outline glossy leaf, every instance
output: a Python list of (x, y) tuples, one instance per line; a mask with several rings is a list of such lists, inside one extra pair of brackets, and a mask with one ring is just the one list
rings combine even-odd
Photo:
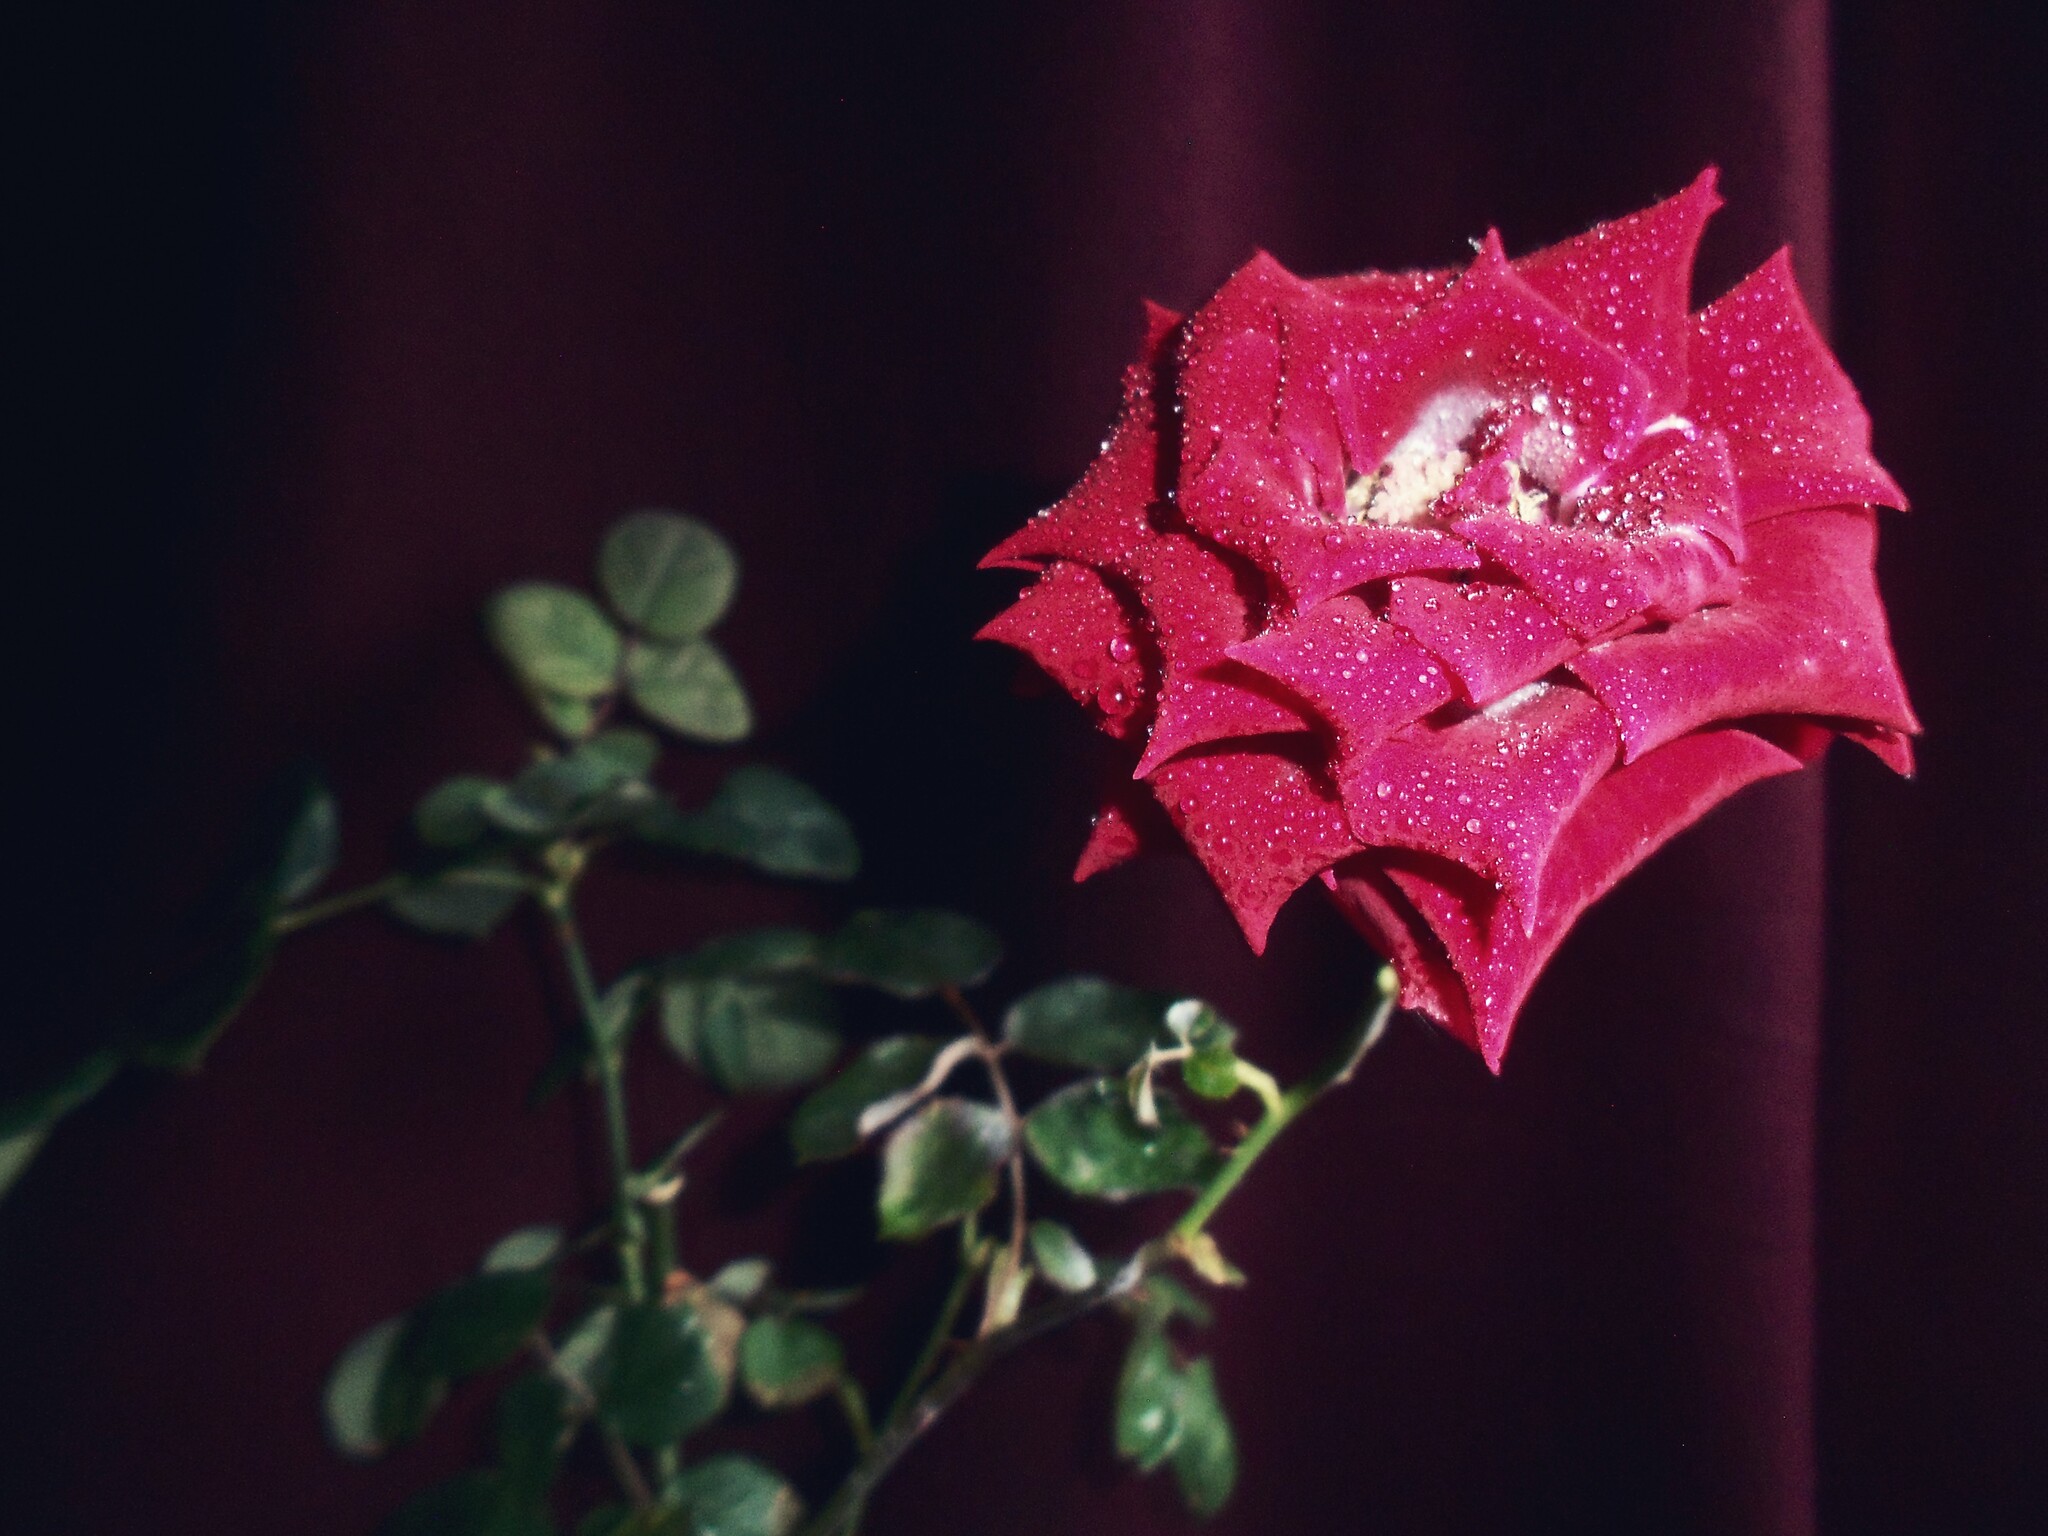
[(680, 1474), (672, 1488), (688, 1515), (692, 1536), (790, 1536), (803, 1517), (803, 1505), (793, 1489), (771, 1470), (748, 1458), (726, 1454), (712, 1457)]
[(747, 1327), (739, 1348), (740, 1373), (749, 1393), (758, 1404), (769, 1409), (789, 1408), (810, 1402), (832, 1391), (844, 1369), (843, 1351), (837, 1338), (822, 1326), (802, 1317), (769, 1315), (754, 1319)]
[(1236, 1483), (1238, 1460), (1234, 1435), (1217, 1390), (1212, 1362), (1204, 1357), (1193, 1362), (1181, 1375), (1179, 1396), (1180, 1438), (1171, 1453), (1171, 1464), (1183, 1498), (1190, 1510), (1201, 1517), (1213, 1516), (1223, 1507)]
[(1040, 1103), (1026, 1119), (1025, 1138), (1032, 1155), (1053, 1179), (1077, 1194), (1112, 1199), (1200, 1186), (1214, 1171), (1220, 1159), (1205, 1133), (1169, 1095), (1157, 1099), (1158, 1127), (1140, 1127), (1121, 1084), (1105, 1078), (1076, 1083)]
[(728, 1092), (774, 1092), (812, 1082), (829, 1069), (842, 1047), (836, 1029), (836, 1006), (828, 988), (807, 976), (787, 976), (758, 979), (715, 977), (703, 980), (671, 979), (661, 989), (662, 1034), (673, 1050)]
[(574, 697), (530, 690), (530, 702), (546, 723), (559, 734), (573, 742), (587, 738), (595, 731), (603, 716), (610, 699)]
[(456, 866), (398, 891), (386, 901), (390, 913), (410, 926), (439, 935), (476, 939), (487, 938), (516, 907), (529, 888), (529, 882), (508, 859), (496, 859), (473, 865)]
[(827, 942), (824, 964), (834, 979), (872, 986), (903, 999), (921, 998), (945, 987), (970, 988), (988, 977), (1002, 957), (1001, 941), (987, 926), (963, 914), (937, 909), (868, 910), (859, 912)]
[(431, 848), (458, 849), (477, 843), (490, 831), (492, 823), (486, 811), (486, 801), (502, 787), (491, 780), (477, 775), (458, 775), (442, 782), (421, 799), (414, 812), (414, 826), (421, 840)]
[(596, 1366), (599, 1413), (628, 1443), (650, 1447), (671, 1444), (716, 1417), (725, 1404), (725, 1384), (711, 1359), (703, 1326), (692, 1310), (653, 1303), (639, 1303), (620, 1308), (609, 1341)]
[(712, 941), (669, 966), (669, 974), (688, 978), (733, 977), (759, 977), (808, 972), (817, 969), (822, 953), (822, 940), (806, 930), (782, 927), (768, 927), (731, 934)]
[(632, 514), (611, 527), (601, 546), (598, 563), (599, 584), (615, 612), (631, 624), (663, 640), (688, 640), (703, 634), (723, 617), (738, 584), (738, 562), (729, 545), (716, 531), (696, 519), (676, 513), (651, 510)]
[(333, 796), (321, 782), (310, 782), (298, 814), (288, 827), (273, 878), (273, 898), (279, 906), (302, 902), (325, 882), (339, 858), (339, 811)]
[(639, 709), (652, 719), (687, 738), (717, 744), (743, 740), (752, 730), (752, 712), (744, 687), (723, 654), (709, 640), (697, 639), (673, 645), (636, 642), (627, 652), (625, 667), (626, 691)]
[(323, 1397), (324, 1417), (330, 1441), (341, 1454), (355, 1458), (369, 1458), (381, 1454), (390, 1441), (379, 1408), (385, 1374), (407, 1320), (403, 1316), (387, 1319), (362, 1332), (343, 1352), (330, 1373)]
[(1163, 1331), (1142, 1327), (1133, 1338), (1118, 1381), (1114, 1417), (1115, 1443), (1118, 1454), (1148, 1472), (1163, 1464), (1179, 1444), (1183, 1431), (1181, 1375)]
[(39, 1127), (0, 1137), (0, 1197), (4, 1195), (26, 1170), (47, 1138), (49, 1130)]
[(624, 643), (618, 631), (593, 601), (579, 591), (551, 583), (532, 582), (514, 586), (496, 595), (487, 609), (486, 622), (493, 641), (521, 682), (533, 693), (562, 699), (589, 700), (611, 692), (616, 685)]
[(590, 1388), (595, 1381), (597, 1368), (611, 1340), (618, 1318), (618, 1307), (607, 1304), (596, 1308), (582, 1317), (556, 1345), (556, 1368)]
[(1093, 976), (1073, 976), (1038, 987), (1015, 1002), (1004, 1018), (1004, 1036), (1015, 1050), (1043, 1061), (1102, 1072), (1121, 1072), (1138, 1062), (1152, 1045), (1166, 1043), (1162, 1020), (1171, 997), (1124, 986)]
[(539, 1268), (552, 1262), (562, 1248), (564, 1237), (562, 1228), (551, 1225), (536, 1225), (515, 1230), (496, 1242), (484, 1255), (479, 1269), (486, 1274)]
[(735, 769), (704, 808), (686, 813), (663, 806), (643, 817), (638, 824), (642, 837), (690, 852), (730, 857), (782, 877), (845, 880), (859, 872), (860, 854), (852, 828), (840, 812), (805, 782), (762, 764)]
[(882, 1237), (910, 1241), (978, 1212), (992, 1201), (996, 1190), (996, 1173), (1010, 1150), (1010, 1132), (1000, 1113), (989, 1106), (958, 1098), (940, 1098), (930, 1102), (891, 1132), (885, 1147), (878, 1205)]
[(750, 1306), (760, 1297), (772, 1277), (772, 1266), (766, 1258), (750, 1257), (729, 1262), (720, 1268), (707, 1283), (711, 1290), (736, 1306)]
[(1093, 1257), (1067, 1226), (1048, 1219), (1033, 1221), (1029, 1229), (1029, 1240), (1032, 1258), (1048, 1283), (1060, 1290), (1071, 1293), (1085, 1291), (1098, 1280), (1098, 1268)]
[(789, 1125), (791, 1141), (799, 1161), (810, 1161), (847, 1155), (858, 1149), (863, 1139), (858, 1126), (863, 1114), (872, 1105), (912, 1087), (924, 1077), (941, 1047), (938, 1041), (920, 1036), (895, 1036), (873, 1043), (834, 1079), (802, 1102)]

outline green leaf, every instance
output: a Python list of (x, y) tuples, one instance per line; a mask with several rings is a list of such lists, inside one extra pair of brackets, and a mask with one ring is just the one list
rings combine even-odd
[(580, 1319), (556, 1346), (555, 1361), (557, 1369), (589, 1387), (593, 1385), (598, 1367), (610, 1342), (617, 1323), (618, 1309), (608, 1304), (597, 1307)]
[(863, 1139), (858, 1125), (867, 1108), (921, 1082), (941, 1047), (938, 1041), (920, 1036), (896, 1036), (875, 1042), (828, 1084), (807, 1098), (797, 1109), (790, 1124), (790, 1139), (799, 1161), (812, 1161), (848, 1155), (858, 1149)]
[(273, 901), (280, 906), (298, 903), (312, 894), (330, 875), (339, 857), (339, 813), (334, 797), (321, 782), (309, 781), (297, 816), (289, 824), (273, 876)]
[(515, 1230), (497, 1241), (484, 1255), (479, 1269), (485, 1274), (541, 1268), (551, 1262), (562, 1249), (564, 1238), (562, 1228), (551, 1225), (535, 1225)]
[(4, 1195), (26, 1170), (47, 1138), (49, 1130), (39, 1127), (0, 1138), (0, 1197)]
[(329, 1376), (323, 1399), (324, 1416), (330, 1440), (341, 1455), (361, 1459), (376, 1457), (386, 1449), (390, 1439), (379, 1408), (385, 1374), (406, 1323), (403, 1316), (390, 1318), (366, 1330), (346, 1347)]
[(724, 655), (708, 640), (699, 639), (671, 645), (636, 642), (625, 655), (626, 692), (648, 717), (686, 737), (719, 745), (743, 740), (752, 730), (752, 712), (744, 688)]
[(1228, 1100), (1237, 1093), (1241, 1085), (1237, 1076), (1238, 1058), (1230, 1045), (1221, 1044), (1204, 1046), (1182, 1062), (1182, 1078), (1190, 1090), (1202, 1098), (1214, 1101)]
[(1162, 1095), (1156, 1100), (1160, 1125), (1149, 1130), (1139, 1125), (1120, 1082), (1099, 1078), (1074, 1084), (1045, 1100), (1026, 1119), (1025, 1138), (1031, 1153), (1050, 1176), (1076, 1194), (1111, 1199), (1200, 1186), (1216, 1169), (1220, 1159), (1205, 1133), (1170, 1096)]
[(647, 981), (643, 975), (631, 972), (617, 980), (599, 999), (595, 1018), (596, 1034), (606, 1052), (616, 1052), (623, 1049), (646, 1001)]
[(738, 562), (728, 543), (714, 530), (694, 517), (652, 509), (630, 515), (614, 525), (601, 546), (598, 565), (599, 583), (615, 612), (630, 623), (662, 640), (694, 639), (712, 627), (726, 612), (738, 583)]
[(1074, 976), (1038, 987), (1015, 1002), (1004, 1019), (1004, 1035), (1016, 1051), (1040, 1060), (1103, 1072), (1120, 1072), (1132, 1066), (1163, 1038), (1162, 1018), (1170, 997), (1124, 986), (1093, 976)]
[(432, 848), (447, 849), (465, 848), (484, 838), (492, 825), (486, 811), (486, 802), (503, 788), (494, 781), (477, 775), (458, 775), (439, 784), (421, 799), (414, 811), (414, 826), (422, 842)]
[(1223, 1507), (1234, 1487), (1239, 1468), (1233, 1432), (1217, 1390), (1212, 1362), (1204, 1357), (1193, 1362), (1180, 1376), (1179, 1412), (1182, 1428), (1178, 1443), (1171, 1452), (1171, 1463), (1185, 1503), (1196, 1516), (1211, 1517)]
[(725, 1403), (725, 1383), (712, 1360), (704, 1327), (693, 1309), (638, 1302), (620, 1309), (607, 1346), (597, 1364), (595, 1386), (601, 1415), (628, 1443), (649, 1447), (670, 1445), (717, 1416)]
[(774, 1092), (812, 1082), (829, 1069), (841, 1050), (834, 999), (826, 986), (806, 976), (787, 976), (753, 980), (721, 976), (703, 980), (671, 979), (661, 989), (662, 1034), (673, 1050), (728, 1092)]
[(528, 1374), (513, 1382), (500, 1397), (495, 1410), (499, 1467), (509, 1490), (518, 1498), (538, 1502), (553, 1482), (573, 1431), (568, 1388), (559, 1380), (546, 1374)]
[(690, 852), (730, 857), (782, 877), (847, 880), (859, 872), (860, 854), (852, 828), (840, 812), (805, 782), (762, 764), (735, 769), (706, 806), (688, 814), (662, 804), (639, 821), (638, 830), (646, 840)]
[(498, 1366), (516, 1355), (545, 1315), (552, 1296), (553, 1275), (544, 1268), (495, 1271), (457, 1282), (432, 1295), (413, 1312), (401, 1346), (421, 1368), (436, 1375), (462, 1377)]
[(1207, 1328), (1213, 1321), (1212, 1309), (1189, 1288), (1171, 1275), (1155, 1272), (1145, 1278), (1135, 1296), (1140, 1314), (1150, 1326), (1160, 1326), (1173, 1319), (1185, 1319), (1196, 1327)]
[(1029, 1241), (1034, 1261), (1049, 1284), (1068, 1293), (1083, 1291), (1097, 1283), (1098, 1269), (1095, 1260), (1068, 1227), (1048, 1219), (1033, 1221), (1029, 1229)]
[(769, 927), (735, 933), (710, 942), (688, 956), (670, 964), (670, 975), (696, 979), (715, 977), (759, 977), (808, 972), (817, 968), (822, 952), (822, 940), (806, 930), (783, 927)]
[(572, 697), (530, 689), (528, 698), (544, 721), (560, 735), (572, 741), (579, 741), (591, 735), (604, 715), (609, 697), (592, 698)]
[(766, 1258), (749, 1257), (729, 1262), (720, 1268), (707, 1283), (712, 1291), (736, 1306), (749, 1306), (760, 1297), (772, 1277), (772, 1266)]
[(551, 583), (536, 582), (517, 585), (500, 592), (487, 607), (486, 622), (493, 641), (523, 685), (533, 694), (572, 700), (592, 700), (614, 691), (624, 646), (620, 634), (594, 601), (580, 591)]
[(1163, 1018), (1167, 1031), (1181, 1043), (1198, 1050), (1217, 1047), (1230, 1048), (1237, 1036), (1237, 1031), (1214, 1006), (1201, 999), (1183, 997), (1166, 1008)]
[(1163, 1464), (1179, 1444), (1184, 1430), (1181, 1376), (1164, 1333), (1157, 1328), (1139, 1328), (1133, 1339), (1118, 1381), (1114, 1419), (1115, 1444), (1118, 1454), (1148, 1472)]
[(554, 1536), (554, 1526), (544, 1510), (519, 1498), (500, 1473), (471, 1470), (416, 1495), (380, 1528), (381, 1536)]
[(494, 859), (479, 863), (454, 867), (396, 892), (385, 903), (392, 914), (409, 925), (434, 934), (475, 939), (487, 938), (518, 904), (530, 887), (530, 882), (509, 859)]
[(934, 1099), (894, 1130), (885, 1146), (878, 1204), (882, 1237), (909, 1241), (974, 1214), (990, 1203), (996, 1191), (996, 1173), (1011, 1149), (1010, 1132), (1000, 1112), (989, 1106), (958, 1098)]
[(739, 1371), (751, 1397), (765, 1409), (785, 1409), (805, 1404), (831, 1392), (844, 1370), (844, 1357), (838, 1339), (824, 1327), (801, 1317), (771, 1315), (753, 1319), (740, 1340)]
[(712, 1457), (682, 1473), (671, 1486), (689, 1516), (691, 1536), (790, 1536), (803, 1517), (803, 1505), (793, 1489), (774, 1472), (749, 1458), (726, 1454)]
[(869, 909), (857, 913), (828, 941), (823, 964), (835, 979), (872, 986), (906, 1000), (924, 997), (944, 987), (969, 988), (987, 978), (1002, 957), (1001, 940), (983, 924), (962, 914), (938, 909), (883, 910)]
[(48, 1074), (0, 1107), (0, 1138), (11, 1138), (27, 1133), (43, 1133), (64, 1116), (97, 1094), (113, 1077), (121, 1064), (118, 1055), (110, 1050), (102, 1050)]

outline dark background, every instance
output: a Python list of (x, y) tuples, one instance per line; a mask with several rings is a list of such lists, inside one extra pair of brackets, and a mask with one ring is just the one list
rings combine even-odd
[[(679, 504), (726, 527), (749, 567), (728, 645), (757, 695), (764, 751), (824, 784), (857, 815), (871, 854), (858, 899), (950, 902), (997, 921), (1014, 942), (996, 993), (1087, 966), (1220, 998), (1276, 1063), (1303, 1059), (1353, 1002), (1367, 959), (1319, 905), (1297, 901), (1256, 964), (1191, 868), (1161, 862), (1069, 888), (1097, 759), (1071, 709), (1011, 695), (1009, 662), (965, 639), (1010, 590), (972, 558), (1080, 471), (1108, 419), (1143, 295), (1189, 305), (1261, 244), (1305, 272), (1453, 262), (1490, 223), (1520, 252), (1675, 190), (1713, 159), (1729, 201), (1702, 255), (1702, 299), (1789, 240), (1916, 512), (1887, 520), (1881, 574), (1927, 741), (1911, 784), (1841, 747), (1822, 772), (1753, 789), (1683, 838), (1586, 919), (1534, 998), (1502, 1080), (1410, 1020), (1354, 1090), (1291, 1137), (1220, 1231), (1256, 1284), (1225, 1302), (1215, 1344), (1247, 1467), (1219, 1531), (2016, 1533), (2048, 1522), (2048, 1159), (2041, 1060), (2043, 548), (2038, 49), (1983, 8), (1893, 4), (1156, 3), (933, 8), (531, 2), (62, 12), (17, 25), (19, 418), (12, 707), (17, 722), (12, 1070), (100, 1027), (130, 996), (159, 931), (217, 868), (255, 785), (301, 755), (327, 763), (346, 810), (348, 879), (377, 873), (412, 796), (446, 771), (515, 765), (526, 726), (481, 646), (474, 609), (509, 578), (579, 575), (598, 530), (632, 505)], [(321, 1444), (316, 1393), (342, 1343), (456, 1272), (509, 1226), (573, 1214), (593, 1196), (592, 1127), (575, 1107), (519, 1108), (561, 1017), (532, 933), (451, 952), (366, 918), (304, 938), (195, 1080), (127, 1079), (66, 1125), (0, 1213), (0, 1524), (10, 1530), (354, 1533), (473, 1450), (476, 1402), (380, 1466), (343, 1466)], [(872, 1512), (875, 1533), (1183, 1530), (1168, 1488), (1124, 1475), (1104, 1449), (1114, 1336), (1105, 1325), (1016, 1361), (915, 1455)], [(609, 967), (754, 917), (830, 917), (839, 900), (629, 869), (593, 892), (600, 963)], [(763, 1127), (742, 1123), (712, 1151), (686, 1205), (693, 1261), (774, 1245), (858, 1181), (788, 1188)], [(860, 1320), (863, 1365), (901, 1364), (887, 1306), (930, 1294), (934, 1255), (898, 1260)], [(693, 1087), (648, 1059), (646, 1138), (700, 1107)], [(799, 1273), (855, 1274), (882, 1262), (858, 1237), (797, 1248)], [(781, 1448), (814, 1489), (840, 1448), (802, 1427)]]

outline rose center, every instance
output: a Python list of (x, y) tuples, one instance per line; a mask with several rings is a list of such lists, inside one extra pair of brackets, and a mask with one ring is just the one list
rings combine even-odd
[[(1558, 517), (1558, 493), (1530, 468), (1523, 446), (1532, 433), (1511, 431), (1511, 424), (1522, 415), (1480, 388), (1458, 387), (1439, 393), (1422, 408), (1413, 424), (1371, 473), (1350, 473), (1345, 490), (1345, 517), (1351, 522), (1402, 527), (1435, 524), (1460, 513), (1498, 511), (1527, 523), (1550, 523)], [(1550, 407), (1546, 396), (1533, 397), (1529, 409), (1540, 419)]]

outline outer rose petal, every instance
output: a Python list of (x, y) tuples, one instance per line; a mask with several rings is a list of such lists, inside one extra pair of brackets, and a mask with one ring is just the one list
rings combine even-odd
[(1437, 658), (1453, 678), (1466, 702), (1481, 708), (1534, 681), (1580, 649), (1580, 642), (1536, 599), (1517, 585), (1477, 580), (1461, 584), (1424, 577), (1404, 577), (1388, 583), (1387, 618), (1410, 633)]
[(1781, 250), (1763, 266), (1696, 316), (1690, 350), (1691, 394), (1687, 411), (1697, 423), (1719, 427), (1729, 440), (1740, 485), (1740, 507), (1745, 523), (1807, 507), (1855, 503), (1906, 506), (1904, 494), (1870, 454), (1870, 423), (1853, 386), (1820, 337), (1798, 293), (1787, 250)]
[(1301, 619), (1231, 647), (1230, 656), (1280, 681), (1303, 699), (1334, 729), (1341, 758), (1348, 759), (1371, 749), (1391, 733), (1450, 701), (1453, 691), (1449, 680), (1432, 656), (1401, 629), (1378, 619), (1361, 599), (1341, 595), (1317, 606)]
[(1599, 225), (1582, 235), (1514, 261), (1516, 272), (1581, 326), (1625, 354), (1652, 384), (1651, 415), (1677, 411), (1685, 400), (1689, 298), (1694, 254), (1706, 220), (1722, 205), (1710, 166), (1682, 193), (1641, 212)]
[(1302, 885), (1357, 848), (1339, 804), (1298, 762), (1269, 749), (1217, 752), (1177, 759), (1155, 772), (1150, 785), (1175, 826), (1215, 882), (1255, 953), (1263, 953), (1269, 928), (1280, 907)]
[(1476, 1049), (1478, 1041), (1471, 1033), (1471, 1015), (1463, 984), (1427, 924), (1382, 870), (1378, 853), (1369, 849), (1324, 872), (1321, 879), (1346, 917), (1395, 968), (1401, 986), (1400, 1006), (1423, 1013)]
[(1146, 852), (1172, 844), (1172, 832), (1154, 799), (1125, 777), (1109, 785), (1091, 825), (1091, 832), (1073, 872), (1074, 881), (1081, 882)]
[(1727, 607), (1706, 609), (1660, 632), (1629, 635), (1591, 648), (1571, 662), (1571, 669), (1613, 712), (1631, 760), (1710, 721), (1758, 715), (1809, 715), (1859, 722), (1890, 735), (1865, 742), (1882, 755), (1901, 734), (1919, 731), (1897, 672), (1874, 579), (1875, 517), (1868, 507), (1833, 507), (1777, 517), (1749, 529), (1750, 549), (1736, 602)]
[(1252, 616), (1239, 584), (1239, 572), (1214, 548), (1185, 534), (1156, 535), (1138, 548), (1133, 563), (1134, 580), (1163, 662), (1156, 717), (1137, 774), (1144, 776), (1172, 756), (1191, 747), (1229, 738), (1310, 729), (1310, 719), (1254, 672), (1228, 660), (1227, 649), (1252, 632)]
[(1129, 560), (1132, 551), (1152, 534), (1148, 511), (1157, 494), (1158, 446), (1154, 404), (1155, 374), (1149, 364), (1140, 363), (1125, 371), (1123, 408), (1104, 448), (1071, 492), (996, 547), (979, 563), (983, 569), (1001, 567), (1032, 569), (1057, 558), (1113, 570)]
[(1612, 719), (1594, 698), (1572, 687), (1539, 685), (1527, 699), (1441, 727), (1418, 725), (1341, 767), (1340, 788), (1353, 831), (1364, 844), (1415, 849), (1454, 861), (1501, 888), (1528, 927), (1535, 923), (1548, 862), (1563, 828), (1618, 757), (1619, 739)]
[[(1446, 1021), (1453, 1032), (1474, 1041), (1491, 1070), (1498, 1072), (1515, 1016), (1539, 972), (1579, 914), (1670, 838), (1696, 821), (1717, 803), (1754, 781), (1801, 767), (1799, 759), (1745, 731), (1719, 728), (1683, 738), (1606, 778), (1576, 813), (1554, 849), (1534, 932), (1503, 918), (1502, 904), (1486, 884), (1466, 870), (1441, 860), (1414, 857), (1387, 864), (1387, 875), (1428, 923), (1465, 987), (1465, 1013)], [(1344, 909), (1350, 881), (1340, 868), (1337, 895)]]
[(1023, 652), (1100, 721), (1110, 735), (1122, 738), (1132, 731), (1151, 695), (1144, 655), (1146, 644), (1122, 603), (1100, 576), (1086, 567), (1062, 561), (1054, 564), (1007, 609), (978, 632), (976, 638), (999, 641)]

